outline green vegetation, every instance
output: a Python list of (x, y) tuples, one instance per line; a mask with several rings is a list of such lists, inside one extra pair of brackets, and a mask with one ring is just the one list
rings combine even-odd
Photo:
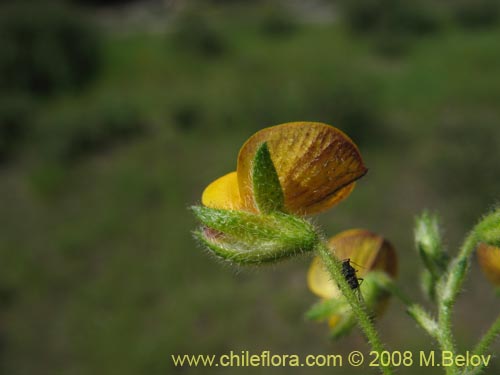
[[(330, 235), (351, 227), (366, 227), (392, 239), (401, 257), (401, 280), (413, 286), (417, 276), (411, 233), (413, 215), (425, 208), (440, 210), (453, 245), (499, 195), (500, 81), (500, 30), (496, 25), (471, 30), (443, 20), (438, 32), (419, 35), (405, 53), (388, 56), (379, 53), (376, 40), (351, 33), (343, 23), (284, 23), (276, 29), (263, 24), (262, 10), (241, 5), (199, 13), (212, 32), (208, 42), (180, 18), (165, 32), (130, 32), (108, 31), (102, 35), (102, 63), (99, 73), (80, 87), (58, 91), (47, 97), (30, 91), (9, 105), (10, 90), (3, 90), (0, 108), (0, 153), (8, 153), (0, 169), (0, 374), (175, 374), (170, 358), (171, 353), (223, 353), (242, 350), (305, 354), (349, 351), (360, 346), (356, 337), (331, 345), (319, 326), (304, 321), (303, 312), (315, 301), (306, 288), (305, 275), (309, 258), (267, 270), (235, 272), (214, 262), (197, 247), (189, 231), (196, 225), (186, 207), (199, 202), (203, 188), (216, 177), (235, 169), (234, 160), (241, 143), (259, 128), (289, 121), (307, 120), (328, 122), (349, 134), (359, 145), (369, 171), (349, 200), (321, 218)], [(499, 308), (499, 302), (490, 303), (491, 289), (478, 273), (467, 287), (476, 303), (458, 306), (457, 320), (468, 321), (458, 333), (458, 342), (476, 336)], [(426, 338), (421, 336), (410, 321), (392, 317), (391, 311), (402, 309), (395, 303), (380, 324), (395, 349), (419, 350)], [(184, 369), (185, 373), (217, 373), (214, 369)], [(493, 374), (500, 370), (498, 358), (488, 370)], [(325, 373), (325, 369), (307, 369), (307, 373)], [(288, 373), (291, 369), (279, 368), (272, 373)], [(403, 373), (416, 374), (422, 369), (414, 368)]]

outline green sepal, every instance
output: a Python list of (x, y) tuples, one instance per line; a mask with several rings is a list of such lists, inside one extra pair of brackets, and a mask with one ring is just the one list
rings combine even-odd
[(323, 321), (329, 318), (333, 315), (340, 314), (345, 314), (345, 312), (351, 310), (347, 302), (342, 296), (338, 298), (334, 298), (322, 300), (313, 305), (306, 313), (305, 315), (307, 319), (317, 321)]
[(436, 289), (437, 281), (438, 281), (431, 273), (428, 269), (423, 269), (422, 273), (421, 274), (421, 284), (423, 293), (432, 301), (435, 301), (436, 297)]
[(356, 324), (356, 320), (351, 311), (342, 317), (335, 326), (330, 328), (330, 333), (329, 337), (334, 340), (337, 340), (349, 334)]
[(445, 303), (449, 303), (446, 301), (452, 301), (460, 291), (449, 286), (452, 285), (459, 285), (463, 280), (467, 271), (468, 267), (468, 258), (458, 257), (454, 259), (450, 269), (448, 277), (441, 279), (436, 288), (439, 298)]
[(489, 245), (493, 246), (500, 247), (500, 209), (497, 208), (490, 213), (484, 216), (481, 220), (475, 227), (473, 231), (475, 238), (476, 246), (479, 242), (483, 242)]
[(371, 311), (375, 311), (379, 302), (386, 297), (392, 293), (391, 288), (392, 283), (393, 285), (393, 279), (386, 273), (382, 271), (371, 271), (365, 275), (361, 286), (360, 287), (361, 295), (368, 310)]
[(252, 167), (252, 182), (255, 203), (261, 213), (269, 213), (279, 211), (284, 212), (284, 196), (277, 172), (272, 160), (268, 147), (267, 142), (264, 142), (257, 150), (254, 157)]
[(194, 235), (210, 250), (219, 257), (240, 264), (256, 264), (276, 261), (312, 250), (318, 241), (318, 237), (312, 225), (304, 219), (282, 213), (264, 214), (255, 214), (243, 211), (215, 209), (202, 206), (196, 206), (191, 208), (204, 227)]
[(439, 219), (437, 215), (424, 211), (415, 221), (415, 229), (414, 233), (416, 248), (425, 266), (421, 276), (422, 289), (427, 297), (433, 302), (436, 297), (436, 287), (443, 275), (445, 275), (450, 261), (450, 257), (443, 248), (441, 235), (439, 225)]
[(340, 296), (337, 298), (325, 299), (312, 306), (306, 313), (306, 318), (315, 321), (328, 321), (331, 317), (336, 316), (338, 320), (335, 325), (329, 328), (329, 338), (336, 340), (348, 334), (356, 324), (350, 305), (344, 297)]
[(439, 225), (439, 219), (437, 215), (434, 215), (424, 211), (421, 216), (417, 217), (416, 219), (414, 236), (417, 249), (426, 267), (435, 279), (439, 279), (446, 270), (449, 262), (449, 256), (445, 251), (443, 247)]

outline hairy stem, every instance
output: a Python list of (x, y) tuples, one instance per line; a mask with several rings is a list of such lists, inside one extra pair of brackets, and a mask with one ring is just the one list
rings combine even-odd
[[(357, 297), (353, 290), (351, 289), (342, 273), (341, 261), (333, 256), (328, 247), (323, 242), (319, 242), (316, 248), (317, 253), (321, 258), (332, 278), (336, 283), (350, 305), (359, 325), (366, 337), (373, 350), (380, 353), (385, 350), (385, 348), (373, 324), (365, 305)], [(383, 374), (389, 375), (393, 374), (392, 370), (387, 366), (381, 366), (381, 370)]]
[[(500, 314), (488, 330), (482, 337), (478, 343), (473, 350), (473, 354), (480, 356), (486, 354), (486, 352), (494, 341), (500, 336)], [(484, 370), (484, 366), (480, 366), (469, 370), (468, 374), (480, 374)]]
[[(477, 236), (474, 230), (467, 237), (463, 244), (457, 257), (451, 262), (447, 273), (440, 282), (438, 289), (438, 333), (437, 338), (441, 351), (450, 351), (456, 354), (456, 348), (452, 331), (452, 311), (462, 287), (469, 265), (471, 255), (477, 243)], [(447, 375), (457, 374), (459, 369), (453, 365), (445, 368)]]
[(437, 339), (438, 329), (438, 323), (423, 307), (418, 304), (413, 302), (394, 282), (393, 280), (387, 277), (377, 279), (380, 287), (388, 291), (392, 295), (405, 305), (408, 315), (432, 337)]

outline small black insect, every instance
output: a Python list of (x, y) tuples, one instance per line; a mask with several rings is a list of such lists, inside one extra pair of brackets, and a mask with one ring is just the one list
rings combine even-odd
[(342, 260), (342, 273), (348, 284), (349, 284), (350, 288), (354, 290), (359, 289), (360, 285), (361, 285), (360, 280), (362, 283), (363, 279), (362, 278), (358, 278), (356, 274), (357, 270), (355, 269), (351, 266), (351, 262), (349, 258)]

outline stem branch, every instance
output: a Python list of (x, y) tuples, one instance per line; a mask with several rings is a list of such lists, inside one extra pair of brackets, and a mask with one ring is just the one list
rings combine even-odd
[[(436, 338), (442, 351), (450, 351), (456, 354), (456, 348), (452, 331), (452, 311), (462, 287), (467, 271), (469, 267), (470, 257), (475, 247), (477, 240), (477, 236), (474, 230), (467, 237), (464, 242), (457, 257), (451, 262), (447, 273), (442, 279), (438, 288), (438, 334)], [(445, 368), (447, 374), (455, 374), (459, 372), (457, 368), (454, 364)]]
[[(500, 334), (500, 314), (488, 330), (482, 337), (478, 343), (473, 350), (473, 354), (481, 356), (481, 355), (485, 355), (486, 352), (494, 341)], [(470, 369), (466, 374), (473, 375), (480, 374), (484, 369), (484, 365)]]
[(474, 354), (481, 355), (485, 353), (485, 352), (500, 334), (500, 314), (495, 321), (489, 329), (483, 336), (479, 342), (474, 349)]

